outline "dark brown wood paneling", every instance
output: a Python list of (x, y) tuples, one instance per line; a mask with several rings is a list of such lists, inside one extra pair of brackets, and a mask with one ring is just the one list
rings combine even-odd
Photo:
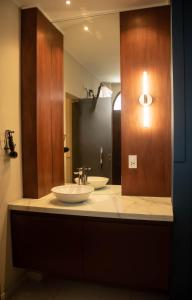
[[(21, 24), (24, 24), (21, 27), (21, 112), (22, 128), (21, 126), (22, 134), (22, 155), (23, 177), (23, 193), (25, 197), (32, 196), (38, 198), (37, 169), (38, 171), (37, 160), (37, 106), (35, 101), (37, 92), (36, 71), (36, 34), (37, 18), (36, 9), (30, 9), (32, 10), (21, 11)], [(31, 177), (34, 180), (30, 180)]]
[(42, 271), (46, 272), (61, 273), (71, 278), (77, 277), (80, 278), (82, 269), (82, 222), (73, 218), (66, 218), (58, 215), (44, 214), (29, 214), (18, 212), (11, 214), (13, 249), (13, 257), (14, 265), (19, 267)]
[(172, 224), (168, 222), (146, 221), (97, 218), (39, 213), (11, 211), (11, 225), (13, 252), (13, 263), (15, 267), (26, 268), (46, 272), (59, 273), (64, 275), (68, 278), (77, 278), (124, 285), (128, 287), (140, 289), (154, 289), (167, 290), (169, 286), (170, 264), (171, 230)]
[(63, 150), (63, 39), (62, 35), (45, 17), (37, 8), (22, 10), (21, 15), (21, 63), (22, 67), (21, 76), (22, 120), (22, 140), (23, 162), (23, 191), (24, 197), (37, 198), (41, 197), (47, 194), (53, 186), (64, 183)]
[(52, 52), (52, 91), (51, 95), (52, 101), (52, 147), (53, 177), (53, 185), (55, 186), (64, 184), (64, 140), (63, 117), (63, 38), (62, 34), (54, 28), (53, 29)]
[[(122, 85), (121, 89), (122, 93), (122, 190), (123, 194), (134, 195), (159, 196), (170, 196), (171, 192), (171, 106), (170, 51), (170, 8), (167, 6), (120, 13), (120, 17), (121, 29), (121, 81)], [(142, 77), (143, 71), (148, 71), (150, 93), (153, 98), (153, 103), (150, 108), (151, 120), (151, 124), (150, 128), (144, 128), (142, 123), (143, 117), (143, 108), (139, 103), (138, 99), (142, 91)], [(128, 154), (134, 154), (138, 156), (138, 169), (128, 169)]]
[(52, 164), (52, 137), (51, 132), (52, 128), (51, 109), (51, 95), (52, 89), (51, 85), (52, 75), (52, 26), (48, 20), (38, 11), (37, 12), (37, 77), (37, 137), (38, 171), (37, 175), (38, 179), (38, 196), (40, 197), (49, 193), (52, 186), (52, 171), (53, 173)]
[(91, 280), (102, 281), (110, 283), (117, 282), (115, 283), (123, 284), (136, 289), (150, 289), (167, 290), (169, 285), (170, 253), (170, 227), (165, 224), (167, 223), (161, 225), (148, 222), (148, 223), (133, 221), (127, 221), (126, 223), (112, 222), (106, 222), (96, 221), (88, 221), (85, 223), (84, 236), (84, 258), (85, 262), (84, 267), (85, 278)]

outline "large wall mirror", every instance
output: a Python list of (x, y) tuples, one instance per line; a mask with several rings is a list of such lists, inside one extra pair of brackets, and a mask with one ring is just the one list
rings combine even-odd
[(59, 22), (59, 26), (62, 30), (64, 34), (64, 76), (65, 96), (64, 123), (65, 133), (65, 147), (69, 148), (69, 151), (65, 153), (65, 179), (66, 183), (74, 182), (74, 171), (80, 167), (90, 167), (89, 175), (94, 176), (101, 176), (108, 177), (111, 184), (121, 184), (121, 94), (120, 65), (120, 34), (119, 13), (109, 13), (109, 14), (83, 18), (82, 17)]

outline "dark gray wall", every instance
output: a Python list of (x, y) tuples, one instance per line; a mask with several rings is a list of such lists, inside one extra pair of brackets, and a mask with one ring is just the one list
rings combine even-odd
[(189, 293), (191, 293), (192, 277), (192, 229), (192, 6), (191, 0), (172, 0), (172, 19), (173, 41), (173, 81), (174, 103), (174, 174), (173, 193), (174, 219), (174, 235), (173, 250), (174, 254), (173, 259), (172, 290), (172, 299), (190, 299)]
[(113, 110), (112, 117), (113, 128), (112, 129), (113, 134), (112, 141), (112, 184), (117, 185), (121, 185), (121, 111), (117, 111)]
[[(73, 103), (72, 112), (72, 118), (73, 162), (73, 170), (84, 166), (91, 167), (91, 170), (88, 175), (93, 176), (102, 176), (110, 178), (110, 183), (112, 176), (112, 105), (111, 98), (100, 98), (96, 101), (91, 99), (82, 99), (77, 102)], [(100, 152), (101, 146), (103, 149), (103, 164), (101, 169), (100, 162)]]

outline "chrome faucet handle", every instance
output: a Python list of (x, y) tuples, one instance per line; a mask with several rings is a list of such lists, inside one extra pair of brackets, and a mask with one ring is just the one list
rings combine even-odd
[(85, 168), (80, 167), (82, 168), (77, 168), (79, 174), (82, 175), (83, 175), (84, 169)]
[(80, 171), (74, 172), (73, 171), (74, 175), (78, 175), (78, 184), (80, 185), (82, 182), (82, 177), (83, 173), (81, 169)]
[(76, 169), (79, 171), (75, 172), (74, 171), (74, 175), (78, 175), (78, 182), (79, 186), (81, 184), (86, 185), (87, 183), (87, 172), (91, 170), (91, 168), (87, 167), (81, 167)]
[(79, 175), (79, 172), (73, 172), (74, 175)]
[(83, 170), (83, 178), (84, 184), (87, 184), (87, 172), (91, 170), (91, 168), (89, 167), (84, 167)]

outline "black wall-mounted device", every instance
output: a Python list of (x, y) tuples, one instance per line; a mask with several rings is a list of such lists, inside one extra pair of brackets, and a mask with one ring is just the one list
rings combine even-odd
[(16, 146), (14, 143), (13, 139), (13, 135), (14, 131), (8, 130), (6, 130), (5, 133), (5, 145), (4, 149), (7, 154), (10, 158), (17, 158), (18, 154), (15, 150), (15, 146)]

